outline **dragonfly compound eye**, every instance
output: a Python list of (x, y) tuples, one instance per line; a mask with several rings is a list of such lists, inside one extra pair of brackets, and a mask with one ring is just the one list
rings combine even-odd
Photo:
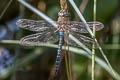
[(58, 15), (60, 17), (69, 17), (71, 15), (67, 12), (59, 12)]

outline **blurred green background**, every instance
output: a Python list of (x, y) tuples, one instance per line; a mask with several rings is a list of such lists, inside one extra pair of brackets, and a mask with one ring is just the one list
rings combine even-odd
[[(54, 68), (56, 58), (57, 48), (48, 47), (44, 47), (42, 46), (38, 47), (22, 46), (18, 44), (9, 43), (4, 43), (0, 42), (0, 80), (48, 80), (52, 77), (53, 77), (52, 73)], [(96, 7), (97, 13), (97, 17), (96, 15), (97, 21), (101, 21), (104, 25), (104, 29), (103, 29), (95, 34), (104, 52), (111, 64), (113, 68), (116, 72), (120, 74), (120, 58), (119, 60), (120, 54), (120, 4), (120, 0), (97, 0), (97, 9)], [(3, 15), (0, 19), (0, 40), (14, 40), (19, 40), (23, 37), (31, 34), (35, 32), (33, 32), (19, 28), (16, 24), (16, 21), (21, 18), (33, 19), (38, 20), (43, 20), (43, 19), (22, 5), (16, 0), (12, 0), (12, 2)], [(91, 80), (91, 59), (90, 59), (85, 56), (79, 54), (75, 54), (71, 52), (69, 53), (73, 56), (71, 57), (72, 63), (72, 74), (73, 80)], [(59, 0), (26, 0), (27, 2), (41, 11), (46, 15), (52, 19), (56, 21), (58, 17), (58, 13), (60, 9), (60, 5)], [(79, 8), (86, 20), (87, 21), (93, 21), (93, 0), (74, 0), (76, 4)], [(95, 80), (116, 80), (110, 74), (97, 63), (95, 65)], [(80, 20), (76, 13), (68, 1), (68, 5), (70, 14), (71, 14), (70, 19), (70, 21), (80, 21)], [(5, 9), (10, 0), (0, 0), (0, 15)], [(101, 58), (104, 59), (98, 49), (96, 49), (96, 55)], [(62, 77), (67, 77), (65, 76), (67, 75), (63, 74), (59, 76)], [(66, 71), (64, 68), (60, 70)]]

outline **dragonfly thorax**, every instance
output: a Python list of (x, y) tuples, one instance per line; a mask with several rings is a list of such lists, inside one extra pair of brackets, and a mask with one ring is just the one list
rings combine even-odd
[(58, 14), (59, 18), (58, 16), (59, 28), (59, 30), (58, 28), (59, 32), (64, 32), (67, 33), (65, 32), (69, 33), (69, 30), (67, 26), (67, 21), (69, 20), (68, 16), (69, 18), (69, 14), (68, 11), (60, 10), (60, 12)]
[(69, 32), (69, 27), (67, 25), (63, 24), (59, 25), (59, 29), (58, 27), (59, 32), (64, 32), (68, 34)]

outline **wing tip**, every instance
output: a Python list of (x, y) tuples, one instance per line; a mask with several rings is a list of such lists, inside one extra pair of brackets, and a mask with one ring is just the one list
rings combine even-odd
[(16, 26), (17, 24), (20, 28), (21, 27), (23, 22), (28, 19), (20, 19), (16, 22)]
[[(104, 28), (104, 24), (101, 22), (98, 21), (94, 22), (96, 26), (98, 26), (100, 27), (96, 29), (99, 29), (96, 31), (98, 31)], [(92, 23), (92, 22), (91, 21), (91, 23)]]
[(23, 21), (23, 19), (19, 19), (16, 23), (16, 26), (17, 24), (20, 28), (20, 25)]
[(100, 22), (96, 22), (100, 25), (99, 31), (100, 30), (104, 28), (104, 24)]

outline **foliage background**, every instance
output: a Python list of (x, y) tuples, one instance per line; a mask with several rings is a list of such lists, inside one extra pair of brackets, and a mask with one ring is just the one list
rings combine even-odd
[[(52, 77), (51, 75), (54, 65), (55, 62), (57, 49), (56, 48), (44, 47), (27, 47), (16, 44), (0, 43), (0, 51), (1, 55), (0, 59), (0, 72), (2, 76), (1, 79), (6, 80), (48, 80), (48, 78)], [(119, 60), (120, 54), (119, 55), (120, 47), (120, 14), (120, 1), (118, 0), (97, 0), (97, 21), (104, 23), (104, 29), (98, 32), (97, 33), (97, 38), (110, 62), (113, 68), (120, 74), (120, 58)], [(21, 18), (33, 19), (38, 20), (42, 20), (42, 18), (38, 16), (22, 5), (16, 0), (13, 0), (11, 4), (0, 20), (0, 40), (19, 40), (23, 37), (27, 35), (34, 33), (23, 29), (21, 29), (15, 24), (18, 19)], [(90, 80), (91, 76), (91, 60), (84, 56), (70, 52), (72, 55), (72, 66), (73, 80)], [(60, 9), (59, 2), (58, 0), (25, 0), (29, 3), (41, 11), (54, 20), (57, 20), (58, 16), (57, 15)], [(80, 9), (82, 11), (83, 15), (87, 21), (93, 21), (93, 0), (82, 0), (74, 0), (76, 4)], [(99, 65), (96, 63), (95, 75), (96, 79), (97, 80), (114, 80), (114, 78)], [(69, 10), (71, 14), (70, 19), (70, 20), (75, 21), (80, 21), (77, 15), (72, 7), (68, 1)], [(10, 0), (0, 0), (0, 13), (2, 13), (9, 1)], [(13, 66), (13, 65), (18, 67), (16, 67), (10, 71), (10, 74), (4, 75), (2, 74), (6, 73), (6, 68)], [(103, 58), (100, 53), (99, 50), (96, 50), (96, 55), (102, 58)], [(85, 6), (85, 3), (82, 2), (85, 1), (87, 5)], [(63, 75), (62, 73), (62, 77), (65, 77), (64, 73)], [(80, 6), (84, 4), (85, 7)], [(8, 65), (7, 62), (11, 62)], [(3, 54), (6, 54), (4, 57)], [(7, 59), (5, 56), (8, 56)], [(5, 59), (2, 58), (5, 57)]]

